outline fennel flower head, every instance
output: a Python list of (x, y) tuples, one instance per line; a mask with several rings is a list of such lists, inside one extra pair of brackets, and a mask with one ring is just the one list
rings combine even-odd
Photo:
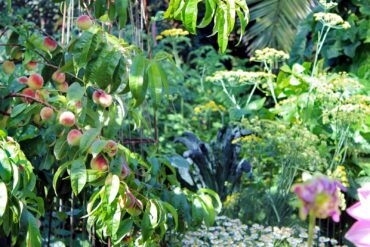
[(299, 199), (300, 205), (300, 216), (303, 220), (306, 219), (308, 214), (314, 214), (318, 218), (324, 219), (328, 217), (332, 217), (335, 222), (339, 222), (340, 216), (340, 208), (341, 204), (340, 190), (345, 191), (345, 187), (338, 181), (327, 177), (323, 175), (318, 175), (303, 183), (294, 185), (292, 189), (295, 192)]

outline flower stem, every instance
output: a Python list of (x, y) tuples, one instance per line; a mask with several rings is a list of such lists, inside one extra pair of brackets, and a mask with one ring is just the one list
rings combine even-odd
[(316, 218), (313, 212), (310, 212), (309, 215), (309, 224), (308, 241), (308, 247), (313, 247), (314, 227), (315, 229)]

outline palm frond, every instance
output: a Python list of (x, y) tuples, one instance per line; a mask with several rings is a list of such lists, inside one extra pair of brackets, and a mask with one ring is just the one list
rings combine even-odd
[(295, 35), (297, 31), (298, 24), (310, 13), (315, 4), (315, 0), (249, 0), (247, 1), (251, 14), (251, 19), (244, 42), (247, 46), (247, 52), (252, 53), (256, 50), (261, 48), (270, 47), (290, 52), (290, 48), (294, 41)]

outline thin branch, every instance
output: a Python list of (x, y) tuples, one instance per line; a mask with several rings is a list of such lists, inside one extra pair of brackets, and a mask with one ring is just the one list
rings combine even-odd
[(3, 111), (0, 111), (0, 115), (1, 114), (5, 116), (10, 116), (11, 114), (7, 112)]
[(46, 106), (51, 108), (55, 111), (59, 111), (56, 108), (48, 103), (34, 97), (18, 93), (11, 93), (4, 98), (10, 98), (19, 97), (32, 100)]

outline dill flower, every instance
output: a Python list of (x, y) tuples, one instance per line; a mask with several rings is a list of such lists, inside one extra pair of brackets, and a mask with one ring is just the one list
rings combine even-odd
[(216, 72), (211, 76), (206, 77), (206, 80), (210, 82), (217, 82), (221, 80), (231, 82), (235, 82), (239, 84), (254, 83), (259, 83), (269, 77), (274, 77), (274, 75), (269, 75), (268, 73), (262, 72), (251, 72), (239, 70), (235, 70), (237, 71), (218, 71)]
[(170, 36), (172, 37), (181, 36), (185, 36), (189, 34), (188, 30), (187, 32), (186, 30), (173, 28), (174, 29), (168, 29), (161, 32), (160, 34), (162, 37), (166, 37)]
[(255, 56), (251, 58), (251, 61), (256, 61), (261, 62), (265, 61), (271, 63), (269, 62), (283, 61), (289, 59), (289, 55), (283, 51), (277, 50), (273, 48), (265, 48), (261, 50), (257, 50), (256, 49)]
[(339, 4), (331, 1), (327, 2), (326, 0), (319, 0), (319, 4), (325, 9), (328, 10), (333, 8), (337, 6)]
[(315, 13), (314, 16), (315, 20), (320, 22), (324, 25), (332, 28), (341, 29), (339, 28), (347, 29), (351, 27), (349, 23), (343, 20), (342, 17), (337, 14), (333, 13), (319, 12), (320, 13)]

